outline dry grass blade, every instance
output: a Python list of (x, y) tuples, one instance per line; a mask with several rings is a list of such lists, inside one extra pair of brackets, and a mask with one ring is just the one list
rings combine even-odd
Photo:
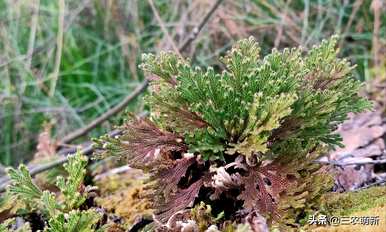
[(175, 53), (177, 53), (181, 58), (181, 56), (180, 52), (173, 39), (170, 35), (166, 28), (165, 24), (161, 18), (158, 12), (158, 11), (155, 6), (153, 0), (148, 0), (148, 2), (151, 7), (155, 17), (158, 22), (159, 25), (167, 40), (169, 42), (173, 49)]
[(53, 97), (56, 87), (56, 86), (58, 79), (60, 68), (62, 53), (63, 44), (64, 24), (65, 4), (65, 0), (59, 0), (59, 9), (58, 24), (57, 43), (56, 54), (54, 70), (52, 74), (51, 84), (50, 89), (49, 95)]
[(66, 144), (86, 134), (93, 129), (108, 119), (112, 116), (118, 113), (124, 109), (128, 104), (140, 94), (145, 91), (147, 86), (148, 86), (148, 80), (145, 80), (129, 95), (125, 98), (117, 105), (94, 120), (86, 126), (79, 129), (69, 134), (60, 140), (59, 144)]
[(31, 21), (31, 28), (28, 46), (28, 50), (26, 55), (27, 59), (26, 64), (26, 69), (30, 69), (31, 64), (32, 56), (34, 49), (35, 42), (39, 16), (39, 12), (40, 0), (34, 0), (36, 1), (31, 1), (32, 16)]
[(372, 50), (374, 59), (374, 63), (375, 69), (379, 72), (381, 64), (380, 53), (381, 46), (379, 36), (380, 38), (381, 18), (382, 4), (383, 4), (381, 0), (373, 0), (371, 6), (372, 11), (373, 9), (374, 17), (373, 33), (372, 46), (373, 44)]

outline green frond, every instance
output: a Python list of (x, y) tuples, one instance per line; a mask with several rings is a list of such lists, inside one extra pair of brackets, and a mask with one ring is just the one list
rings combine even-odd
[(275, 49), (261, 60), (259, 56), (259, 46), (253, 38), (238, 41), (222, 59), (227, 68), (219, 74), (212, 66), (205, 69), (193, 67), (187, 62), (183, 62), (178, 56), (171, 53), (162, 53), (158, 56), (145, 54), (142, 67), (146, 70), (166, 80), (173, 78), (173, 82), (154, 82), (156, 90), (147, 99), (147, 103), (152, 109), (152, 119), (163, 128), (175, 132), (184, 134), (191, 152), (199, 152), (211, 159), (221, 158), (225, 152), (231, 154), (240, 153), (248, 156), (252, 153), (264, 153), (268, 158), (277, 157), (289, 141), (307, 146), (317, 143), (327, 144), (331, 146), (340, 145), (340, 138), (332, 133), (338, 124), (346, 118), (348, 112), (360, 112), (371, 107), (371, 103), (357, 95), (361, 84), (351, 78), (352, 66), (344, 59), (337, 58), (336, 42), (338, 37), (333, 36), (330, 40), (326, 40), (306, 53), (300, 48), (286, 49), (279, 51)]
[(66, 179), (62, 176), (57, 177), (57, 185), (63, 195), (64, 195), (66, 207), (67, 209), (71, 209), (78, 208), (87, 198), (79, 192), (79, 190), (83, 182), (86, 173), (87, 157), (83, 156), (79, 151), (77, 153), (68, 157), (68, 163), (64, 164), (64, 168), (68, 174), (68, 176)]
[(235, 144), (230, 144), (234, 146), (226, 151), (229, 154), (234, 154), (237, 152), (246, 156), (250, 156), (254, 153), (264, 153), (268, 152), (267, 141), (271, 135), (271, 131), (279, 127), (282, 120), (292, 112), (291, 106), (297, 99), (296, 95), (292, 94), (281, 94), (281, 95), (268, 99), (265, 104), (260, 104), (261, 101), (259, 96), (256, 97), (254, 102), (251, 107), (248, 124), (240, 139), (242, 142)]
[(44, 208), (49, 216), (50, 217), (55, 217), (58, 213), (59, 208), (60, 210), (60, 204), (58, 204), (56, 198), (55, 194), (48, 191), (43, 191), (43, 193), (40, 200), (41, 200), (42, 206), (44, 206)]
[(46, 232), (94, 232), (95, 230), (96, 224), (99, 220), (101, 216), (99, 213), (94, 210), (90, 210), (84, 211), (73, 210), (68, 213), (61, 213), (55, 217), (51, 218), (48, 223), (48, 228), (45, 229)]
[[(46, 190), (42, 192), (33, 182), (30, 173), (25, 165), (20, 165), (18, 169), (8, 168), (8, 174), (11, 180), (11, 184), (9, 188), (10, 197), (17, 197), (18, 200), (22, 200), (27, 206), (31, 206), (26, 210), (38, 210), (48, 221), (48, 227), (43, 231), (56, 232), (91, 232), (95, 231), (96, 224), (101, 218), (100, 214), (93, 210), (82, 211), (76, 210), (86, 201), (86, 196), (82, 190), (83, 181), (86, 173), (87, 157), (83, 156), (80, 152), (68, 157), (68, 162), (63, 166), (68, 175), (65, 179), (62, 175), (57, 177), (57, 184), (63, 197), (63, 201), (57, 199), (55, 193)], [(8, 224), (0, 224), (0, 231), (7, 231)], [(30, 231), (28, 223), (23, 226), (24, 230), (16, 230), (19, 231)]]
[(183, 59), (179, 57), (175, 54), (168, 52), (161, 52), (158, 57), (151, 54), (143, 54), (142, 56), (143, 64), (139, 66), (143, 69), (143, 70), (154, 74), (161, 78), (165, 81), (171, 83), (173, 83), (175, 78), (178, 73), (178, 69), (180, 65), (186, 63)]
[(231, 71), (234, 77), (238, 79), (243, 80), (246, 76), (252, 69), (256, 68), (256, 64), (259, 60), (260, 47), (252, 36), (247, 39), (240, 40), (233, 46), (231, 50), (227, 52), (226, 56), (221, 57), (221, 61), (226, 65), (227, 69)]
[(7, 171), (9, 176), (11, 180), (11, 184), (9, 187), (9, 191), (10, 193), (16, 195), (19, 200), (23, 201), (27, 205), (32, 207), (36, 207), (37, 206), (37, 202), (40, 198), (42, 195), (42, 191), (33, 182), (30, 174), (26, 166), (22, 164), (23, 165), (20, 165), (18, 169), (10, 168)]

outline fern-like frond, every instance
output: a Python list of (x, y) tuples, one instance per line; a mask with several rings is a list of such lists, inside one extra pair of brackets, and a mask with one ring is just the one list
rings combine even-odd
[[(326, 182), (319, 188), (323, 175), (318, 172), (319, 166), (312, 162), (330, 148), (340, 145), (341, 138), (334, 132), (337, 126), (346, 119), (349, 112), (360, 112), (371, 108), (371, 103), (357, 94), (361, 84), (351, 78), (352, 66), (345, 60), (337, 57), (336, 36), (305, 52), (300, 48), (274, 50), (267, 56), (260, 58), (260, 49), (253, 37), (238, 41), (221, 59), (226, 68), (222, 71), (212, 67), (200, 68), (172, 53), (143, 55), (142, 69), (160, 78), (151, 78), (151, 94), (145, 99), (151, 111), (150, 118), (131, 121), (122, 127), (123, 134), (116, 138), (101, 138), (101, 150), (119, 157), (126, 157), (130, 165), (142, 169), (150, 174), (151, 180), (146, 190), (155, 202), (155, 215), (162, 223), (175, 221), (179, 210), (185, 212), (187, 208), (200, 201), (216, 204), (216, 208), (222, 208), (229, 218), (251, 218), (244, 225), (253, 230), (262, 214), (285, 226), (298, 226), (297, 222), (288, 218), (290, 211), (297, 218), (314, 207), (321, 194), (331, 187), (330, 179), (326, 177)], [(170, 229), (175, 227), (165, 226)]]
[(116, 138), (107, 138), (103, 143), (106, 148), (114, 155), (122, 158), (126, 158), (132, 167), (145, 167), (155, 161), (162, 154), (174, 151), (183, 152), (187, 150), (186, 144), (183, 142), (183, 138), (177, 134), (159, 129), (154, 123), (147, 119), (133, 119), (135, 121), (129, 122), (122, 127), (123, 134)]
[(99, 213), (94, 210), (90, 210), (84, 211), (73, 210), (68, 213), (61, 213), (55, 217), (51, 218), (48, 223), (48, 228), (44, 230), (47, 232), (95, 232), (96, 227), (96, 223), (97, 223), (101, 216)]
[(58, 215), (58, 210), (60, 210), (60, 204), (57, 202), (55, 194), (50, 192), (46, 190), (47, 191), (43, 191), (43, 193), (40, 200), (41, 200), (42, 206), (44, 206), (44, 210), (46, 210), (49, 217), (56, 217), (57, 213)]
[(79, 151), (74, 155), (70, 155), (68, 158), (68, 163), (64, 164), (64, 168), (68, 174), (68, 176), (66, 179), (62, 176), (57, 177), (57, 185), (64, 196), (66, 208), (67, 210), (77, 208), (86, 200), (86, 196), (79, 192), (80, 188), (83, 183), (84, 178), (86, 173), (87, 157), (83, 156)]
[(10, 193), (16, 195), (19, 200), (23, 201), (26, 205), (34, 207), (36, 207), (38, 201), (42, 195), (42, 191), (33, 182), (30, 174), (26, 166), (22, 164), (23, 165), (20, 165), (18, 169), (10, 168), (7, 171), (9, 176), (11, 180), (11, 184), (9, 188)]
[[(158, 56), (146, 55), (142, 66), (144, 70), (159, 76), (163, 79), (170, 80), (173, 76), (173, 85), (168, 81), (161, 83), (148, 99), (148, 103), (156, 112), (151, 116), (155, 122), (168, 130), (183, 134), (191, 152), (200, 152), (210, 159), (222, 158), (224, 150), (228, 153), (240, 153), (248, 156), (252, 153), (264, 153), (270, 159), (277, 156), (289, 140), (307, 146), (312, 143), (323, 143), (331, 146), (340, 145), (340, 138), (333, 134), (334, 128), (347, 117), (347, 112), (358, 112), (371, 107), (368, 101), (358, 96), (359, 82), (349, 78), (352, 68), (346, 60), (337, 58), (336, 37), (332, 37), (305, 53), (301, 48), (287, 49), (280, 51), (274, 49), (272, 53), (260, 60), (258, 44), (251, 38), (239, 41), (222, 59), (227, 69), (220, 73), (211, 67), (204, 69), (192, 66), (187, 62), (180, 61), (176, 55), (162, 53)], [(197, 122), (203, 122), (195, 129), (191, 130)], [(190, 122), (191, 126), (186, 126)]]

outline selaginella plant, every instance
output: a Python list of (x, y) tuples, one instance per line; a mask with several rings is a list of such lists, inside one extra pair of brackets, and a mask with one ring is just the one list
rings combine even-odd
[(245, 39), (236, 43), (221, 60), (225, 69), (219, 73), (216, 68), (192, 67), (189, 61), (173, 53), (163, 52), (158, 55), (147, 54), (143, 56), (142, 69), (151, 74), (151, 94), (145, 99), (151, 111), (150, 118), (131, 118), (121, 128), (123, 134), (115, 138), (104, 137), (99, 141), (103, 154), (124, 157), (132, 167), (141, 169), (150, 174), (147, 197), (153, 202), (155, 228), (165, 231), (178, 231), (189, 225), (204, 230), (200, 223), (192, 224), (194, 213), (190, 210), (202, 202), (210, 206), (213, 217), (222, 214), (221, 220), (212, 220), (215, 225), (207, 225), (212, 230), (230, 231), (229, 223), (247, 223), (253, 231), (253, 219), (262, 214), (272, 227), (291, 229), (300, 226), (307, 215), (318, 210), (318, 200), (323, 193), (332, 189), (333, 179), (313, 161), (335, 146), (340, 145), (341, 138), (333, 132), (349, 112), (360, 112), (370, 108), (371, 104), (357, 94), (361, 84), (351, 77), (352, 66), (344, 59), (337, 58), (336, 36), (305, 52), (300, 48), (274, 50), (264, 58), (260, 58), (258, 45), (253, 38)]
[[(64, 164), (64, 168), (68, 175), (65, 179), (62, 175), (57, 177), (57, 187), (61, 190), (58, 198), (55, 193), (47, 190), (43, 191), (34, 183), (28, 170), (25, 165), (20, 165), (18, 169), (11, 168), (7, 170), (11, 180), (11, 184), (8, 189), (9, 194), (18, 201), (22, 201), (25, 205), (25, 212), (39, 211), (43, 216), (45, 220), (44, 231), (51, 232), (88, 232), (95, 231), (96, 225), (101, 217), (100, 213), (93, 209), (81, 210), (78, 208), (86, 201), (87, 189), (83, 184), (84, 179), (86, 172), (87, 158), (79, 152), (68, 157), (68, 163)], [(7, 232), (12, 223), (2, 224), (0, 228)]]

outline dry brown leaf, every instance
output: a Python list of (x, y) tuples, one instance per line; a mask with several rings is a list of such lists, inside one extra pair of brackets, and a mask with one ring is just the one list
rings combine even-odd
[(56, 150), (58, 145), (57, 141), (52, 138), (51, 135), (52, 124), (48, 123), (47, 122), (44, 126), (43, 131), (39, 134), (37, 148), (36, 146), (37, 151), (35, 154), (34, 158), (40, 160), (38, 159), (43, 159), (49, 157), (50, 157), (56, 154)]
[[(342, 137), (344, 146), (343, 148), (339, 148), (332, 152), (328, 158), (324, 156), (323, 160), (329, 160), (340, 163), (340, 164), (372, 161), (386, 158), (385, 146), (385, 142), (383, 138), (386, 134), (386, 123), (380, 111), (375, 111), (373, 112), (367, 112), (355, 115), (353, 114), (349, 115), (349, 119), (340, 126), (337, 131)], [(351, 191), (371, 183), (382, 177), (378, 174), (374, 173), (375, 164), (357, 164), (355, 165), (345, 165), (332, 167), (332, 171), (336, 174), (335, 180), (336, 184), (336, 191)]]

